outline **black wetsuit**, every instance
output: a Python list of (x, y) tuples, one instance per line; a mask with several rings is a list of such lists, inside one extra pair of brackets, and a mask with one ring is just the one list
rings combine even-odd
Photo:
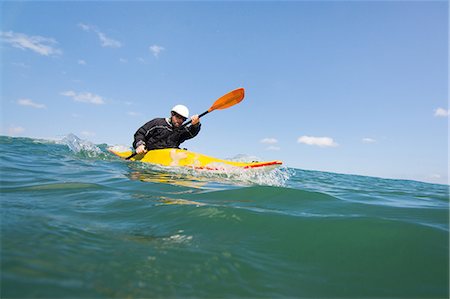
[(145, 144), (147, 150), (166, 148), (179, 148), (181, 143), (196, 136), (199, 132), (202, 124), (193, 125), (177, 128), (173, 127), (169, 119), (163, 118), (155, 118), (139, 128), (134, 135), (133, 147), (136, 148), (142, 144)]

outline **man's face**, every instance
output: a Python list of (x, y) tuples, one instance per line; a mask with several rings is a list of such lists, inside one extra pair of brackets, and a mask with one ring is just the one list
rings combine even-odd
[(182, 116), (178, 114), (173, 112), (172, 115), (172, 124), (176, 127), (180, 127), (186, 119)]

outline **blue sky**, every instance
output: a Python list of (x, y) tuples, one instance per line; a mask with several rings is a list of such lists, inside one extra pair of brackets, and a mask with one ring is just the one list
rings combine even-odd
[(95, 143), (130, 145), (136, 129), (151, 118), (167, 116), (171, 107), (181, 103), (197, 114), (207, 110), (217, 98), (238, 87), (246, 88), (246, 97), (240, 104), (225, 110), (214, 111), (202, 119), (203, 126), (199, 136), (183, 144), (187, 149), (226, 159), (242, 153), (266, 160), (278, 159), (295, 168), (444, 183), (448, 183), (448, 3), (444, 1), (390, 1), (258, 2), (254, 1), (214, 2), (119, 2), (3, 2), (1, 6), (1, 135), (59, 138), (71, 133)]

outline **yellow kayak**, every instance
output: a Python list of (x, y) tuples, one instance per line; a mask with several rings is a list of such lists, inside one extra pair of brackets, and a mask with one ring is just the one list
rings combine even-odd
[[(181, 149), (167, 148), (169, 149), (158, 149), (149, 151), (145, 154), (136, 155), (129, 160), (132, 161), (137, 161), (154, 164), (165, 166), (186, 167), (202, 170), (206, 170), (221, 171), (239, 168), (240, 169), (272, 169), (282, 165), (282, 162), (277, 160), (264, 162), (239, 162), (220, 159), (197, 153)], [(114, 146), (107, 149), (110, 152), (122, 158), (128, 158), (133, 152), (128, 148)]]

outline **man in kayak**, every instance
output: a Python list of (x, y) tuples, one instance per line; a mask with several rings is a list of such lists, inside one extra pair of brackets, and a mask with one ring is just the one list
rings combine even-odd
[(196, 136), (199, 132), (201, 127), (199, 116), (195, 115), (191, 117), (192, 124), (189, 126), (181, 126), (187, 119), (189, 116), (189, 111), (187, 107), (183, 105), (177, 105), (172, 108), (170, 118), (156, 118), (148, 122), (139, 128), (134, 135), (133, 147), (135, 148), (137, 154), (141, 154), (153, 149), (170, 148), (179, 148), (181, 143)]

